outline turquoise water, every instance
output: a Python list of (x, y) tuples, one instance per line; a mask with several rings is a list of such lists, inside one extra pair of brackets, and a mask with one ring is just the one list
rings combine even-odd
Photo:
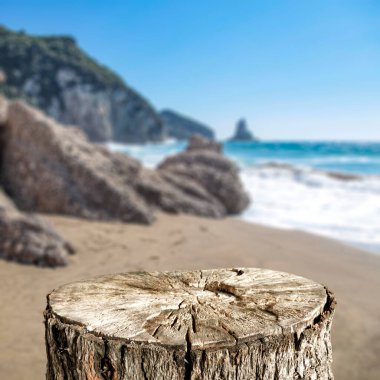
[[(242, 181), (251, 198), (251, 205), (240, 217), (247, 221), (288, 229), (303, 230), (341, 240), (380, 253), (380, 143), (314, 142), (275, 142), (245, 143), (229, 142), (224, 144), (224, 153), (236, 162), (239, 167)], [(187, 145), (183, 142), (170, 141), (160, 144), (134, 145), (120, 145), (110, 144), (111, 149), (121, 151), (140, 159), (144, 164), (153, 167), (167, 156), (184, 150)]]
[(314, 142), (274, 142), (252, 143), (229, 143), (224, 144), (225, 153), (230, 156), (235, 158), (240, 164), (246, 166), (271, 162), (280, 162), (292, 165), (301, 165), (319, 169), (348, 173), (352, 173), (364, 175), (373, 174), (380, 174), (380, 143)]

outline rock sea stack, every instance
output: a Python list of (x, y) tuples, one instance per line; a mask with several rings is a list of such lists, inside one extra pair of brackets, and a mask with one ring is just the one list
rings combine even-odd
[(249, 129), (247, 123), (245, 119), (241, 119), (237, 122), (236, 127), (235, 133), (230, 139), (230, 141), (258, 141), (258, 140)]

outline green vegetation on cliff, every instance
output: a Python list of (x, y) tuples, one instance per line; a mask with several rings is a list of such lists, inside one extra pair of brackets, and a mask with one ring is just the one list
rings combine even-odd
[(68, 36), (31, 36), (22, 31), (16, 32), (0, 26), (0, 92), (9, 98), (22, 98), (35, 107), (39, 108), (62, 124), (78, 126), (86, 133), (90, 140), (100, 142), (112, 140), (123, 142), (134, 142), (161, 141), (164, 136), (162, 122), (158, 114), (145, 98), (125, 84), (119, 76), (90, 57), (78, 46), (73, 38)]
[[(37, 78), (40, 86), (39, 96), (43, 97), (44, 102), (49, 102), (53, 95), (56, 96), (59, 91), (56, 84), (56, 79), (51, 75), (56, 72), (58, 68), (63, 67), (73, 69), (81, 75), (87, 83), (91, 83), (96, 89), (100, 89), (111, 86), (114, 87), (125, 87), (122, 79), (106, 67), (101, 65), (91, 58), (80, 49), (73, 38), (68, 36), (31, 36), (22, 31), (18, 32), (14, 32), (0, 25), (0, 69), (5, 73), (6, 79), (5, 83), (0, 84), (0, 91), (9, 97), (26, 97), (22, 88), (28, 78)], [(33, 103), (33, 99), (27, 99)]]

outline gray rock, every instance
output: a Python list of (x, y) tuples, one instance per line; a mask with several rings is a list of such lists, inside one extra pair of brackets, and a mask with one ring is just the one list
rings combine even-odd
[(225, 215), (224, 207), (204, 189), (204, 187), (195, 181), (188, 177), (179, 175), (166, 170), (154, 171), (144, 168), (141, 172), (136, 184), (136, 190), (146, 201), (152, 207), (171, 213), (183, 213), (215, 218), (219, 218)]
[(161, 113), (161, 117), (164, 123), (164, 128), (167, 136), (180, 140), (186, 140), (190, 139), (193, 134), (197, 134), (213, 141), (215, 137), (212, 128), (190, 118), (182, 115), (170, 110), (163, 110)]
[(0, 83), (0, 92), (11, 98), (22, 98), (37, 107), (63, 124), (79, 126), (92, 141), (101, 142), (113, 139), (120, 142), (136, 142), (159, 141), (163, 139), (164, 133), (161, 119), (151, 105), (140, 95), (124, 83), (116, 74), (99, 64), (80, 49), (72, 37), (39, 37), (13, 32), (0, 26), (0, 69), (4, 74), (5, 83)]
[(110, 220), (115, 219), (127, 222), (150, 223), (153, 219), (152, 212), (141, 197), (135, 192), (132, 186), (141, 166), (136, 161), (126, 156), (110, 154), (105, 148), (89, 143), (81, 131), (74, 128), (65, 128), (35, 109), (19, 101), (10, 102), (7, 124), (4, 135), (2, 166), (2, 178), (4, 186), (20, 209), (27, 211), (64, 214), (99, 220)]
[(193, 134), (195, 135), (192, 135), (188, 144), (187, 150), (189, 151), (196, 150), (202, 150), (213, 151), (218, 153), (222, 153), (222, 146), (221, 144), (203, 137), (197, 134)]
[(198, 190), (198, 197), (201, 193), (204, 200), (211, 204), (217, 209), (220, 216), (240, 213), (249, 205), (249, 197), (245, 192), (241, 183), (236, 165), (230, 160), (214, 150), (191, 150), (168, 158), (159, 166), (158, 170), (166, 175), (176, 179), (178, 187), (183, 186), (188, 186), (189, 183), (196, 185)]
[(137, 161), (125, 155), (110, 152), (103, 147), (90, 143), (79, 129), (63, 127), (37, 110), (20, 101), (12, 101), (8, 108), (8, 120), (4, 127), (2, 143), (2, 169), (1, 176), (4, 187), (20, 209), (27, 211), (63, 214), (98, 220), (117, 220), (125, 222), (152, 223), (156, 209), (174, 213), (186, 213), (216, 218), (240, 212), (248, 205), (248, 198), (243, 190), (235, 164), (219, 153), (220, 147), (212, 143), (195, 138), (196, 144), (189, 147), (189, 151), (176, 155), (165, 160), (157, 170), (144, 169)]
[(236, 126), (236, 130), (234, 136), (229, 140), (232, 141), (258, 141), (257, 139), (249, 129), (247, 123), (245, 119), (241, 119), (237, 122)]
[(74, 253), (73, 247), (53, 230), (46, 222), (36, 216), (24, 214), (18, 211), (11, 200), (0, 190), (0, 258), (27, 264), (34, 264), (44, 266), (58, 266), (67, 264), (67, 256)]

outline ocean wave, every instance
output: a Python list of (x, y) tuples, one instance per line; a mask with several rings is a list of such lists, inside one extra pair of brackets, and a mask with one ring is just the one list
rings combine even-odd
[(241, 175), (243, 182), (253, 201), (248, 209), (242, 216), (245, 220), (283, 228), (300, 229), (350, 242), (373, 244), (380, 244), (380, 180), (379, 176), (347, 176), (343, 174), (317, 170), (310, 168), (302, 168), (288, 165), (270, 164), (255, 166), (242, 170)]
[(379, 157), (357, 156), (329, 156), (325, 157), (316, 157), (304, 159), (307, 161), (311, 163), (311, 164), (334, 163), (380, 163), (380, 159)]
[[(248, 221), (282, 228), (308, 231), (363, 246), (380, 247), (380, 144), (358, 144), (288, 143), (234, 144), (228, 143), (224, 145), (226, 155), (235, 161), (241, 169), (241, 178), (253, 201), (241, 217)], [(186, 142), (168, 141), (162, 144), (130, 145), (108, 143), (110, 149), (130, 154), (150, 167), (154, 167), (166, 157), (184, 150)]]
[[(361, 175), (330, 170), (316, 169), (312, 167), (305, 165), (293, 165), (286, 163), (275, 161), (271, 161), (260, 164), (254, 166), (260, 168), (286, 170), (290, 172), (294, 175), (298, 177), (304, 174), (308, 174), (312, 173), (329, 177), (337, 180), (344, 181), (356, 181), (361, 180), (368, 179), (368, 176)], [(378, 177), (380, 180), (380, 176), (375, 176)]]
[(139, 160), (148, 167), (154, 168), (166, 157), (184, 150), (187, 142), (182, 141), (178, 141), (173, 139), (169, 139), (159, 143), (135, 144), (124, 144), (120, 143), (110, 142), (106, 144), (107, 148), (114, 152), (118, 152), (127, 154)]

